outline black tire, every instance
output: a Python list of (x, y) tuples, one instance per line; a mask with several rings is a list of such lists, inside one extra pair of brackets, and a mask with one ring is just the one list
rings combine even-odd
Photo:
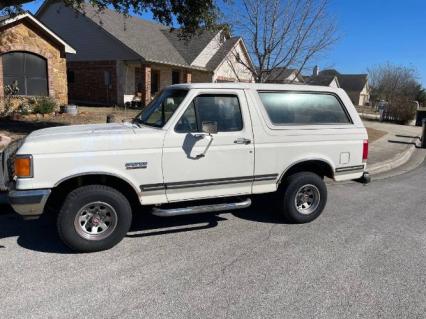
[[(123, 194), (113, 188), (102, 185), (89, 185), (80, 187), (71, 192), (66, 198), (57, 218), (57, 227), (60, 238), (66, 245), (74, 251), (81, 252), (92, 252), (110, 249), (121, 241), (130, 229), (132, 218), (132, 210), (128, 200)], [(105, 225), (105, 229), (102, 229), (103, 225)], [(99, 230), (99, 234), (95, 233)], [(94, 234), (90, 234), (93, 230)]]
[[(278, 208), (287, 221), (295, 223), (304, 223), (311, 222), (319, 216), (325, 208), (327, 200), (327, 189), (323, 178), (316, 174), (311, 172), (299, 172), (292, 175), (287, 178), (278, 193)], [(296, 202), (296, 197), (300, 191), (306, 195), (299, 195), (299, 198), (304, 198)], [(309, 201), (313, 201), (311, 205), (309, 205)], [(297, 203), (300, 203), (299, 209)], [(317, 203), (315, 197), (318, 201)]]

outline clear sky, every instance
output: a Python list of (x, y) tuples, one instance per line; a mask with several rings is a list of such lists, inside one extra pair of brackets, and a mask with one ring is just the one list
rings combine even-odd
[[(330, 13), (337, 19), (339, 34), (339, 40), (331, 49), (326, 52), (316, 62), (321, 68), (332, 67), (343, 73), (366, 73), (368, 67), (387, 62), (408, 66), (416, 69), (420, 80), (426, 87), (426, 0), (331, 0)], [(25, 6), (34, 13), (43, 1), (37, 0)]]

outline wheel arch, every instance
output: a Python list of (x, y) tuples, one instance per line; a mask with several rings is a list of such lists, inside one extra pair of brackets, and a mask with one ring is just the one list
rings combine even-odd
[(132, 184), (131, 182), (122, 177), (110, 173), (98, 172), (94, 172), (92, 173), (82, 173), (69, 176), (58, 181), (53, 187), (47, 203), (51, 207), (55, 207), (61, 204), (67, 195), (73, 190), (79, 187), (89, 185), (94, 185), (98, 184), (108, 186), (120, 191), (129, 201), (133, 208), (141, 204), (139, 198), (140, 193)]
[(331, 162), (325, 159), (321, 158), (311, 158), (309, 159), (302, 159), (293, 163), (285, 169), (278, 180), (278, 186), (289, 176), (293, 174), (298, 172), (307, 171), (315, 173), (323, 177), (328, 177), (334, 179), (334, 167)]

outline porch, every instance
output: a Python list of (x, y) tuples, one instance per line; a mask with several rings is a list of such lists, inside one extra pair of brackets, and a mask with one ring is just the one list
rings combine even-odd
[(153, 99), (158, 92), (169, 85), (181, 83), (190, 83), (194, 81), (193, 74), (197, 82), (211, 81), (211, 77), (208, 72), (188, 69), (160, 64), (144, 64), (140, 62), (128, 61), (117, 61), (117, 90), (118, 102), (121, 106), (127, 103), (140, 103), (145, 106)]

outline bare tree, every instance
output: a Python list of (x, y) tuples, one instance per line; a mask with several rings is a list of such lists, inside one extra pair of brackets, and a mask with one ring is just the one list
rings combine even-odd
[(416, 70), (408, 67), (395, 65), (388, 63), (382, 65), (378, 65), (368, 69), (370, 87), (372, 91), (371, 94), (373, 101), (385, 101), (386, 111), (391, 119), (403, 122), (408, 121), (413, 119), (416, 110), (415, 103), (422, 95), (424, 91), (421, 84), (418, 82)]
[(368, 69), (369, 79), (369, 83), (372, 90), (373, 98), (377, 100), (383, 100), (390, 102), (397, 96), (402, 95), (406, 96), (414, 100), (421, 89), (421, 86), (417, 80), (417, 74), (415, 69), (403, 66), (395, 65), (388, 63), (382, 65), (378, 65)]
[(241, 6), (238, 6), (239, 12), (234, 14), (230, 17), (225, 18), (230, 26), (234, 33), (242, 35), (255, 65), (255, 67), (241, 60), (237, 61), (250, 70), (256, 82), (265, 82), (271, 80), (271, 75), (278, 78), (281, 72), (288, 68), (296, 68), (299, 74), (307, 63), (330, 46), (336, 41), (336, 24), (329, 14), (328, 9), (329, 0), (241, 0)]

